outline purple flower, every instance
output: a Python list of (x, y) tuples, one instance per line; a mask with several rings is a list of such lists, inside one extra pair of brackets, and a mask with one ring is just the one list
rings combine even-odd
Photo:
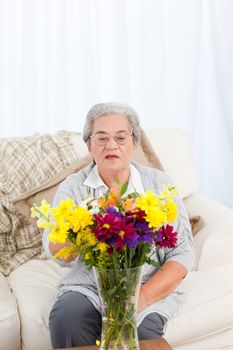
[(145, 234), (145, 235), (140, 236), (140, 241), (143, 242), (148, 242), (152, 244), (154, 241), (154, 237), (149, 234)]
[(116, 215), (118, 217), (124, 217), (123, 213), (119, 212), (116, 208), (111, 206), (112, 207), (107, 207), (106, 209), (106, 213), (111, 214), (109, 213)]
[(139, 242), (140, 237), (135, 231), (131, 236), (130, 238), (126, 238), (125, 241), (127, 245), (130, 248), (128, 249), (135, 250)]
[(135, 228), (140, 232), (146, 233), (150, 233), (151, 231), (151, 229), (149, 228), (147, 223), (141, 223), (139, 222), (135, 224)]

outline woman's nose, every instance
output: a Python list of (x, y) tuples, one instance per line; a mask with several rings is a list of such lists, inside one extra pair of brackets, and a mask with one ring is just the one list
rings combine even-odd
[(112, 136), (110, 137), (109, 138), (109, 139), (105, 146), (107, 148), (116, 148), (118, 144), (115, 140), (113, 136)]

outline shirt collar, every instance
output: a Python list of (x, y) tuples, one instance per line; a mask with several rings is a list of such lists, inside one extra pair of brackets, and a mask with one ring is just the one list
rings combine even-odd
[(84, 185), (95, 189), (102, 187), (103, 187), (107, 190), (108, 189), (106, 185), (103, 181), (99, 174), (97, 167), (97, 165), (95, 165), (92, 169), (84, 182)]
[[(135, 191), (139, 193), (144, 193), (145, 191), (142, 184), (141, 176), (139, 172), (133, 164), (130, 164), (130, 175), (128, 187), (126, 192), (125, 195), (127, 195), (130, 193)], [(98, 189), (102, 187), (106, 192), (108, 190), (108, 188), (100, 176), (96, 165), (95, 165), (90, 172), (83, 184), (94, 189)]]

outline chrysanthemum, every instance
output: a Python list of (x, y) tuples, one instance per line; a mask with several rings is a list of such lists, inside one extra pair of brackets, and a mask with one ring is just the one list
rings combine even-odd
[(93, 224), (93, 218), (91, 214), (87, 209), (80, 207), (77, 206), (73, 211), (72, 209), (69, 213), (69, 216), (67, 216), (67, 220), (72, 227), (73, 229), (73, 231), (77, 232), (81, 229), (83, 229), (87, 227), (88, 226)]
[(50, 233), (48, 236), (48, 238), (51, 242), (55, 243), (59, 242), (60, 243), (65, 243), (67, 239), (68, 231), (68, 226), (56, 226)]
[(159, 207), (155, 207), (149, 211), (148, 212), (146, 216), (146, 221), (148, 222), (148, 226), (151, 228), (158, 228), (162, 226), (163, 224), (167, 223), (167, 217), (165, 212)]
[(140, 198), (136, 198), (137, 207), (142, 210), (143, 210), (147, 213), (149, 210), (153, 209), (159, 205), (160, 203), (160, 201), (158, 197), (155, 193), (152, 193), (149, 189), (145, 194), (141, 194)]
[(116, 213), (110, 212), (105, 215), (99, 214), (94, 216), (96, 221), (96, 225), (93, 229), (93, 231), (100, 242), (104, 242), (111, 245), (115, 245), (115, 246), (118, 251), (122, 250), (127, 239), (127, 245), (130, 245), (135, 239), (137, 233), (132, 222), (129, 221), (127, 217), (123, 217), (117, 216), (118, 212)]
[(176, 247), (177, 237), (178, 233), (173, 231), (173, 226), (167, 225), (165, 226), (163, 226), (157, 233), (159, 236), (159, 238), (155, 244), (161, 248), (172, 248)]
[(59, 205), (55, 208), (52, 208), (52, 214), (55, 220), (57, 221), (61, 221), (65, 220), (71, 210), (71, 209), (75, 207), (75, 205), (74, 201), (68, 198), (66, 200), (62, 200)]
[(171, 201), (167, 203), (166, 202), (165, 208), (167, 216), (167, 221), (169, 224), (173, 222), (177, 219), (178, 213), (177, 204), (176, 206), (175, 202)]

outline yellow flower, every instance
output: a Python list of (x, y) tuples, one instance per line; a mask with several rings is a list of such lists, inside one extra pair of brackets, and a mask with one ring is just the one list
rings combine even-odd
[(84, 245), (91, 247), (95, 246), (98, 241), (97, 240), (95, 236), (92, 232), (90, 228), (87, 227), (79, 232), (76, 239), (77, 245), (81, 252)]
[(103, 242), (99, 242), (96, 247), (96, 249), (100, 251), (101, 253), (105, 253), (109, 247), (109, 245)]
[(37, 221), (37, 225), (39, 228), (46, 229), (50, 231), (54, 229), (54, 223), (41, 219)]
[(174, 199), (177, 194), (177, 191), (175, 186), (171, 184), (164, 184), (162, 188), (161, 197), (161, 198), (167, 200), (165, 201), (170, 201)]
[(67, 239), (67, 232), (66, 227), (62, 227), (62, 229), (60, 226), (56, 226), (51, 232), (48, 236), (48, 238), (51, 242), (56, 243), (65, 243)]
[(178, 211), (177, 206), (172, 200), (171, 202), (169, 202), (165, 204), (165, 208), (167, 216), (167, 221), (169, 224), (176, 220), (178, 215)]
[(151, 228), (157, 228), (161, 227), (165, 222), (166, 224), (167, 218), (166, 213), (158, 207), (155, 207), (148, 212), (146, 216), (146, 221), (148, 222), (148, 226)]
[(51, 207), (49, 203), (45, 200), (42, 200), (40, 204), (41, 205), (34, 203), (31, 209), (31, 216), (34, 218), (38, 218), (44, 220), (49, 220), (49, 217), (51, 213)]
[(77, 253), (76, 249), (74, 248), (76, 247), (65, 247), (61, 249), (53, 256), (53, 258), (57, 258), (61, 259), (65, 261), (68, 257)]
[(160, 201), (158, 197), (155, 193), (152, 193), (152, 191), (148, 190), (145, 195), (143, 194), (141, 194), (140, 198), (136, 198), (137, 207), (140, 209), (145, 211), (146, 213), (150, 210), (154, 208), (159, 205)]
[(93, 224), (93, 218), (91, 214), (87, 209), (80, 207), (76, 206), (75, 209), (69, 212), (68, 221), (70, 225), (73, 229), (76, 232), (87, 227), (88, 226)]
[(77, 207), (74, 202), (74, 201), (68, 198), (66, 200), (62, 200), (58, 206), (58, 207), (52, 209), (52, 214), (55, 220), (58, 221), (62, 221), (66, 219), (70, 212), (73, 208)]
[(88, 252), (84, 254), (84, 259), (86, 260), (90, 259), (91, 256), (90, 253), (89, 254)]
[(51, 208), (50, 204), (45, 200), (42, 200), (40, 206), (39, 205), (39, 209), (44, 215), (48, 214)]
[(90, 247), (92, 247), (96, 245), (97, 241), (96, 237), (95, 236), (92, 232), (89, 232), (86, 237), (86, 244)]

